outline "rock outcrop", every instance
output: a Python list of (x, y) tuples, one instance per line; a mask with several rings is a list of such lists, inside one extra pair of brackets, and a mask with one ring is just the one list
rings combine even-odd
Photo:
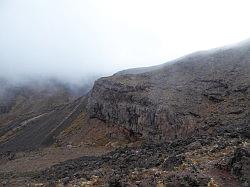
[(205, 52), (199, 52), (177, 60), (173, 63), (168, 63), (154, 68), (150, 71), (148, 67), (145, 71), (124, 71), (109, 77), (102, 78), (96, 81), (92, 90), (89, 95), (87, 109), (90, 117), (112, 122), (125, 127), (148, 138), (165, 139), (187, 136), (192, 133), (210, 132), (215, 133), (223, 133), (233, 137), (235, 133), (248, 137), (250, 136), (249, 128), (250, 64), (250, 41), (240, 45), (232, 46)]

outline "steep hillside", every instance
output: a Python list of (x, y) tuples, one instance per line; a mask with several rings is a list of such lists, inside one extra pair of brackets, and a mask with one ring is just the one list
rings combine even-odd
[(234, 46), (205, 52), (196, 53), (180, 59), (169, 65), (167, 64), (154, 68), (143, 73), (131, 73), (131, 70), (116, 74), (110, 77), (102, 78), (96, 81), (88, 99), (88, 110), (91, 117), (113, 122), (126, 127), (151, 139), (172, 139), (178, 137), (185, 137), (193, 133), (203, 133), (200, 131), (228, 134), (236, 134), (249, 138), (250, 134), (249, 128), (250, 64), (250, 42), (246, 42), (238, 46)]
[(31, 150), (53, 142), (52, 137), (59, 134), (63, 129), (70, 125), (71, 121), (78, 115), (81, 113), (84, 107), (84, 98), (75, 99), (79, 96), (76, 89), (84, 90), (81, 88), (76, 88), (75, 90), (71, 90), (67, 85), (55, 80), (49, 80), (46, 82), (29, 82), (25, 84), (18, 85), (16, 84), (12, 84), (2, 80), (1, 83), (3, 85), (0, 96), (0, 148), (1, 152)]

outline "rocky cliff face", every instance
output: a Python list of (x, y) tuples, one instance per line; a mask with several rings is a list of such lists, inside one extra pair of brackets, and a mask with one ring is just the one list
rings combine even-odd
[(233, 46), (206, 52), (201, 52), (190, 55), (180, 59), (172, 63), (167, 63), (161, 66), (155, 67), (151, 70), (148, 67), (147, 71), (129, 71), (116, 74), (110, 77), (102, 78), (96, 81), (88, 99), (88, 110), (90, 117), (112, 122), (123, 126), (148, 138), (165, 139), (172, 139), (176, 137), (188, 136), (191, 133), (199, 133), (206, 132), (227, 134), (231, 136), (236, 132), (242, 136), (250, 137), (249, 128), (249, 108), (250, 104), (249, 100), (250, 92), (250, 41), (237, 46)]

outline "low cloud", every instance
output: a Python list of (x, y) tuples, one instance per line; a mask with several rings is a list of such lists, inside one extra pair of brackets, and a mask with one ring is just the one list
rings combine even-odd
[(33, 78), (42, 79), (49, 77), (60, 79), (67, 82), (79, 82), (101, 76), (107, 76), (124, 69), (145, 66), (157, 65), (194, 51), (206, 49), (239, 41), (250, 36), (250, 27), (248, 23), (250, 15), (248, 1), (229, 2), (225, 0), (219, 2), (214, 0), (203, 2), (192, 0), (186, 2), (180, 1), (147, 1), (141, 0), (135, 1), (129, 0), (125, 1), (109, 0), (105, 1), (91, 0), (82, 1), (78, 0), (73, 1), (65, 0), (44, 0), (40, 1), (28, 0), (1, 0), (0, 5), (0, 76), (17, 81)]

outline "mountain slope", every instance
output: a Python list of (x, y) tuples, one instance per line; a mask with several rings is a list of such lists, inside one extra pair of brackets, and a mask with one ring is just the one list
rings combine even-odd
[[(86, 96), (79, 97), (79, 93), (83, 95), (85, 94), (88, 87), (84, 86), (80, 87), (76, 87), (52, 80), (48, 80), (47, 82), (30, 82), (27, 84), (17, 86), (4, 81), (1, 82), (4, 87), (0, 95), (0, 152), (3, 157), (8, 153), (17, 153), (21, 151), (32, 151), (45, 148), (46, 147), (74, 145), (75, 146), (84, 146), (88, 144), (95, 144), (104, 146), (106, 144), (112, 139), (115, 141), (126, 141), (128, 132), (122, 128), (117, 127), (113, 127), (111, 123), (106, 124), (98, 120), (89, 120), (88, 115), (85, 110), (86, 106)], [(110, 137), (114, 133), (119, 135), (119, 137)]]
[[(9, 151), (20, 151), (36, 149), (46, 144), (53, 143), (52, 137), (57, 135), (65, 128), (70, 125), (71, 122), (83, 109), (84, 98), (75, 99), (79, 96), (77, 92), (72, 91), (67, 85), (55, 80), (49, 80), (45, 82), (34, 81), (19, 85), (9, 83), (5, 81), (2, 81), (3, 89), (0, 96), (0, 149), (2, 153)], [(81, 88), (75, 88), (77, 89), (84, 90)]]
[(159, 68), (143, 73), (134, 74), (118, 73), (113, 76), (99, 79), (95, 83), (88, 100), (88, 110), (91, 117), (113, 122), (126, 127), (149, 138), (160, 139), (171, 139), (186, 136), (195, 132), (211, 130), (217, 133), (235, 133), (235, 129), (242, 136), (250, 137), (249, 126), (249, 120), (250, 60), (250, 41), (242, 45), (213, 50), (212, 51), (196, 53), (183, 58), (170, 65), (159, 66)]
[[(36, 116), (32, 117), (30, 116), (26, 119), (21, 118), (10, 122), (1, 127), (0, 131), (3, 135), (1, 138), (1, 143), (0, 148), (1, 152), (14, 151), (22, 151), (36, 149), (41, 147), (45, 145), (49, 145), (53, 143), (53, 136), (57, 135), (68, 126), (70, 125), (72, 120), (75, 119), (75, 115), (79, 114), (83, 109), (80, 102), (79, 106), (79, 100), (76, 102), (72, 103), (53, 110), (49, 112), (46, 112)], [(72, 111), (74, 111), (74, 116), (72, 112)]]

